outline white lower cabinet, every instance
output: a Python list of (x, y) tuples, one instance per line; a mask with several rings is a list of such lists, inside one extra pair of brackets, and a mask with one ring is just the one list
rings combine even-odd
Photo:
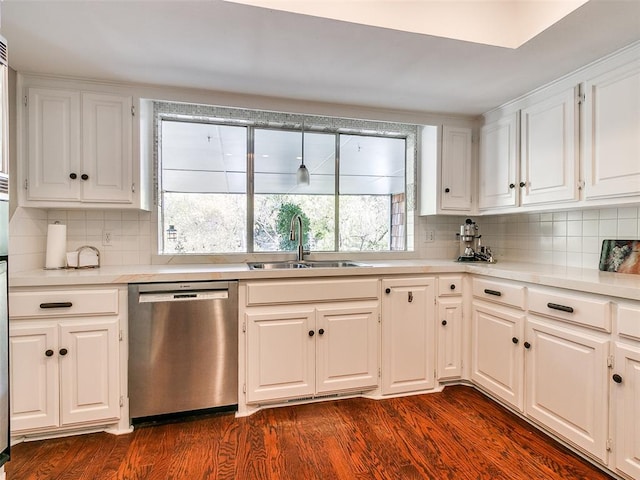
[(375, 389), (378, 385), (378, 301), (364, 301), (309, 305), (307, 304), (257, 307), (246, 309), (245, 314), (247, 341), (247, 374), (246, 397), (249, 404), (307, 397), (345, 391)]
[(615, 342), (614, 367), (612, 377), (612, 408), (614, 409), (615, 431), (613, 446), (615, 454), (615, 464), (616, 470), (632, 479), (640, 479), (640, 343), (635, 344)]
[(120, 410), (119, 399), (119, 347), (118, 320), (69, 319), (61, 321), (32, 323), (28, 321), (12, 322), (10, 329), (11, 384), (10, 388), (11, 422), (12, 434), (33, 430), (57, 428), (76, 424), (100, 422), (118, 419)]
[(474, 301), (472, 317), (472, 341), (471, 374), (472, 381), (491, 393), (503, 401), (523, 412), (523, 364), (524, 360), (521, 345), (523, 340), (525, 317), (524, 312), (511, 308)]
[(462, 342), (463, 318), (462, 301), (458, 299), (438, 299), (437, 334), (437, 378), (439, 381), (457, 379), (462, 377), (462, 354), (463, 346)]
[(435, 278), (396, 278), (398, 279), (382, 279), (382, 394), (393, 394), (424, 390), (434, 388), (435, 382)]
[(530, 417), (604, 463), (607, 459), (608, 421), (608, 375), (607, 358), (609, 354), (609, 335), (576, 327), (570, 327), (530, 315), (527, 319), (524, 345), (525, 355), (525, 413)]

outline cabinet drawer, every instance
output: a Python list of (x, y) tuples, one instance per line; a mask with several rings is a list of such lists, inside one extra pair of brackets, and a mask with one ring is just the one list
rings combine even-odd
[(611, 333), (611, 302), (604, 298), (565, 293), (564, 291), (532, 288), (529, 291), (529, 310), (539, 314)]
[(51, 317), (106, 314), (118, 314), (118, 289), (97, 289), (95, 290), (77, 290), (72, 292), (60, 290), (18, 291), (9, 293), (9, 313), (11, 318), (26, 317)]
[(443, 276), (438, 278), (438, 296), (458, 296), (462, 294), (462, 276)]
[(378, 299), (378, 280), (374, 278), (344, 280), (334, 279), (301, 281), (291, 280), (286, 281), (252, 282), (247, 284), (247, 298), (246, 302), (247, 306), (288, 303), (301, 303), (363, 299)]
[(619, 304), (617, 312), (617, 326), (619, 335), (640, 341), (640, 304), (634, 305)]
[(481, 298), (490, 301), (512, 306), (524, 310), (525, 308), (525, 287), (521, 285), (513, 284), (485, 279), (473, 278), (473, 293), (474, 297)]

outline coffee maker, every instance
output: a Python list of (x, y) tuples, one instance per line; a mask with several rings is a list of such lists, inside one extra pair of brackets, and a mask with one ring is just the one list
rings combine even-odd
[(465, 223), (460, 226), (460, 233), (457, 234), (459, 242), (459, 254), (457, 261), (461, 262), (470, 261), (479, 261), (493, 263), (495, 262), (490, 248), (481, 244), (481, 237), (478, 225), (470, 219), (466, 219)]

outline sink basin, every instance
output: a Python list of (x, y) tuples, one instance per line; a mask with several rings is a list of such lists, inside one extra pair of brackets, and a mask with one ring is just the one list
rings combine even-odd
[(291, 269), (312, 268), (334, 268), (357, 267), (362, 267), (366, 265), (350, 261), (342, 260), (329, 260), (325, 261), (287, 261), (265, 262), (249, 262), (248, 265), (251, 270)]

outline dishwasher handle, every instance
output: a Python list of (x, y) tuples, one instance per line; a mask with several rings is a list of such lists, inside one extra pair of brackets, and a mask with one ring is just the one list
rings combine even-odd
[(138, 299), (139, 303), (181, 302), (190, 301), (228, 299), (229, 295), (228, 290), (207, 290), (203, 291), (186, 291), (164, 292), (151, 292), (139, 293)]

